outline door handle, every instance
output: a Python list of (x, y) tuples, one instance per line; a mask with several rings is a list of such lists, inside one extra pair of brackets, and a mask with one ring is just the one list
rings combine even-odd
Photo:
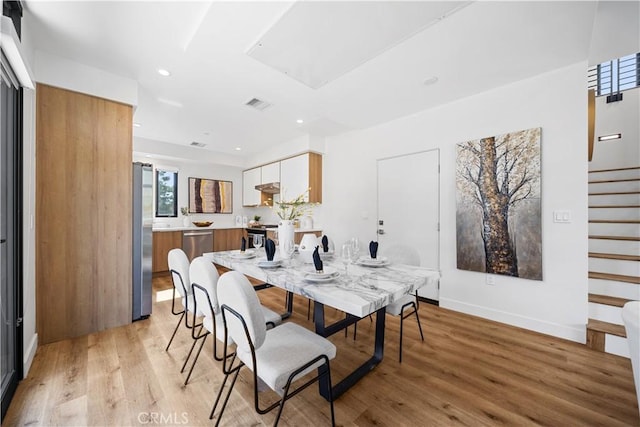
[(6, 243), (6, 239), (1, 239), (0, 242), (0, 244), (5, 243)]

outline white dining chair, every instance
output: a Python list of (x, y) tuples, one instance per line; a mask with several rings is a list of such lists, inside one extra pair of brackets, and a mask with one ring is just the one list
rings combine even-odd
[[(414, 294), (405, 295), (399, 299), (391, 303), (386, 306), (386, 313), (391, 315), (400, 317), (399, 357), (399, 363), (402, 362), (403, 334), (404, 319), (415, 314), (420, 335), (423, 342), (424, 337), (418, 312), (419, 306), (419, 301), (417, 292)], [(391, 263), (396, 263), (415, 266), (420, 266), (420, 258), (419, 254), (415, 248), (405, 245), (394, 245), (387, 248), (382, 254), (387, 257)], [(355, 338), (356, 330), (354, 330), (354, 340)]]
[(639, 409), (640, 411), (640, 301), (631, 301), (624, 304), (622, 311), (622, 316), (625, 327), (630, 354), (632, 369), (636, 391), (636, 395)]
[[(201, 256), (194, 259), (191, 263), (189, 271), (194, 299), (194, 311), (202, 313), (202, 320), (198, 323), (195, 314), (193, 320), (192, 336), (194, 342), (201, 341), (184, 384), (186, 385), (189, 380), (208, 335), (213, 335), (213, 355), (215, 360), (221, 361), (223, 357), (218, 355), (217, 340), (224, 344), (224, 326), (217, 296), (217, 285), (219, 278), (219, 272), (209, 258)], [(281, 324), (282, 319), (279, 314), (261, 305), (267, 327), (272, 328)], [(183, 371), (192, 353), (193, 346), (183, 366)], [(233, 345), (233, 340), (228, 338), (228, 345)]]
[[(194, 310), (194, 304), (189, 277), (189, 268), (190, 264), (186, 254), (181, 248), (173, 248), (168, 253), (168, 263), (173, 285), (172, 304), (171, 308), (172, 314), (180, 316), (169, 342), (164, 351), (168, 351), (171, 344), (183, 319), (185, 320), (185, 325), (189, 330), (192, 326), (188, 322), (188, 313)], [(180, 297), (182, 309), (176, 308), (176, 290)]]
[[(327, 379), (329, 384), (329, 399), (331, 411), (331, 425), (335, 426), (335, 420), (331, 387), (330, 360), (335, 357), (336, 347), (328, 340), (296, 324), (289, 322), (268, 331), (256, 292), (246, 277), (239, 272), (231, 271), (221, 275), (218, 284), (218, 297), (222, 312), (227, 337), (233, 339), (236, 344), (236, 354), (229, 358), (226, 345), (223, 366), (224, 378), (209, 418), (213, 418), (228, 378), (233, 377), (216, 420), (216, 426), (219, 424), (241, 368), (246, 365), (253, 373), (254, 395), (255, 410), (261, 415), (278, 408), (274, 425), (278, 424), (286, 401), (323, 377)], [(261, 382), (276, 392), (281, 398), (264, 409), (260, 407), (258, 386)], [(291, 391), (291, 383), (316, 370), (317, 374)]]

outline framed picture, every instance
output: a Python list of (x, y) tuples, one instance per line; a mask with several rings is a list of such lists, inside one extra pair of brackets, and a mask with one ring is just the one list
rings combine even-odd
[(214, 180), (210, 179), (189, 177), (188, 181), (189, 197), (189, 213), (204, 213), (208, 214), (215, 213), (233, 213), (233, 183), (229, 181)]

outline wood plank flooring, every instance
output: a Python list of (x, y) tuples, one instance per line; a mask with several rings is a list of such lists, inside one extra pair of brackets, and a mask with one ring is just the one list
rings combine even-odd
[[(640, 421), (629, 359), (592, 350), (583, 345), (531, 332), (421, 303), (420, 312), (426, 340), (420, 341), (414, 318), (406, 319), (403, 364), (397, 362), (399, 323), (397, 317), (387, 316), (385, 359), (382, 363), (335, 403), (337, 425), (347, 426), (494, 426), (498, 425), (521, 426), (535, 425), (556, 426), (640, 426)], [(147, 320), (78, 338), (39, 346), (28, 377), (20, 384), (2, 426), (67, 426), (214, 425), (208, 417), (215, 395), (223, 377), (218, 363), (213, 360), (211, 338), (206, 344), (188, 386), (183, 385), (185, 375), (179, 372), (192, 338), (182, 326), (168, 352), (164, 350), (177, 319), (170, 312), (171, 283), (168, 276), (154, 279), (154, 314)], [(373, 346), (374, 324), (365, 318), (358, 325), (357, 340), (339, 333), (330, 338), (338, 347), (338, 354), (331, 367), (333, 379), (338, 380), (368, 357)], [(259, 415), (253, 410), (252, 377), (244, 370), (239, 378), (221, 423), (226, 426), (271, 425), (276, 414)], [(306, 426), (329, 425), (329, 407), (313, 386), (286, 403), (280, 426)], [(284, 310), (284, 292), (274, 288), (259, 292), (263, 304), (279, 311)], [(292, 320), (311, 329), (312, 323), (306, 320), (307, 300), (296, 296)], [(328, 319), (341, 318), (342, 313), (328, 309)], [(260, 399), (273, 400), (276, 396), (268, 392)]]

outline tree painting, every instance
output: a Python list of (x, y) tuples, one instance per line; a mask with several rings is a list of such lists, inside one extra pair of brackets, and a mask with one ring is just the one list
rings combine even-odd
[(538, 280), (542, 280), (541, 219), (540, 192), (540, 141), (541, 127), (457, 144), (456, 193), (457, 268)]

